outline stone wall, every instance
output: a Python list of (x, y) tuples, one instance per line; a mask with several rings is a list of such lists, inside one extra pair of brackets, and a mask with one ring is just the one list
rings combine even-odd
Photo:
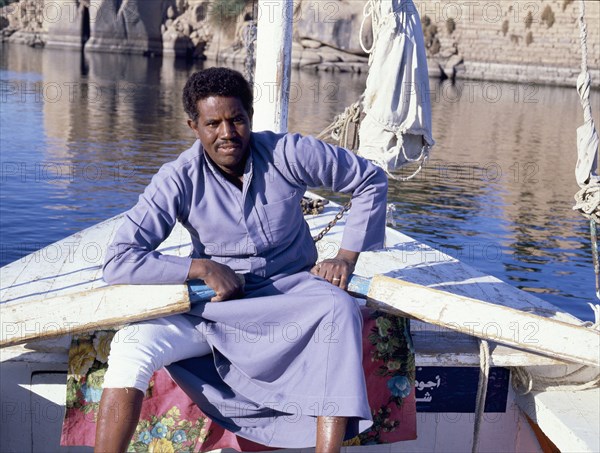
[[(567, 0), (463, 0), (415, 0), (415, 5), (421, 16), (427, 41), (431, 70), (447, 72), (450, 77), (454, 69), (458, 70), (456, 76), (474, 79), (563, 84), (573, 85), (580, 71), (581, 57), (579, 22), (579, 1)], [(588, 59), (595, 85), (600, 87), (600, 1), (586, 1), (586, 20), (588, 28)], [(461, 60), (465, 64), (456, 67)]]
[[(581, 61), (579, 18), (579, 0), (413, 0), (414, 6), (421, 16), (428, 52), (430, 75), (514, 82), (574, 85), (580, 71)], [(299, 67), (329, 70), (366, 70), (366, 59), (358, 42), (365, 0), (340, 0), (333, 2), (320, 0), (301, 0), (296, 6), (293, 62)], [(588, 62), (594, 86), (600, 87), (600, 2), (587, 0), (585, 17), (588, 29)], [(370, 22), (368, 20), (362, 37), (369, 48)]]

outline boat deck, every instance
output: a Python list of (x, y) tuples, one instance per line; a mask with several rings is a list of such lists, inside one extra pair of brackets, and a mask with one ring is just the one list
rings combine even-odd
[[(69, 340), (68, 336), (0, 349), (2, 365), (2, 396), (11, 395), (3, 404), (3, 421), (1, 425), (2, 451), (22, 451), (23, 439), (14, 434), (28, 428), (32, 434), (32, 451), (46, 451), (45, 447), (54, 444), (61, 425), (64, 408), (64, 390)], [(383, 274), (410, 282), (509, 307), (574, 324), (581, 323), (578, 319), (537, 298), (423, 244), (395, 230), (387, 229), (386, 248), (378, 251), (362, 253), (355, 273), (365, 277)], [(117, 217), (50, 246), (2, 269), (1, 305), (9, 302), (46, 301), (48, 309), (54, 298), (105, 288), (101, 276), (102, 255), (118, 223)], [(600, 417), (598, 389), (580, 393), (554, 392), (517, 397), (511, 389), (506, 414), (490, 414), (497, 417), (484, 425), (481, 451), (538, 451), (532, 432), (517, 406), (526, 410), (545, 432), (552, 433), (554, 441), (562, 451), (600, 451), (597, 422)], [(414, 320), (411, 325), (416, 353), (416, 367), (440, 366), (447, 367), (479, 367), (479, 349), (477, 340), (473, 337)], [(399, 448), (412, 451), (449, 451), (450, 446), (457, 450), (469, 449), (473, 423), (473, 414), (447, 414), (423, 413), (418, 415), (419, 439), (397, 445), (385, 445), (376, 449), (352, 448), (347, 451), (392, 452)], [(514, 348), (491, 343), (491, 366), (535, 366), (561, 369), (567, 366), (563, 361)], [(340, 243), (344, 222), (343, 218), (317, 245), (321, 259), (335, 255)], [(189, 254), (189, 241), (183, 228), (176, 228), (171, 236), (161, 247), (166, 253)], [(338, 207), (331, 202), (322, 214), (306, 218), (315, 235), (337, 214)], [(47, 256), (53, 250), (68, 250), (50, 266), (38, 257)], [(59, 451), (91, 451), (87, 449), (63, 448)], [(90, 255), (92, 248), (97, 251), (94, 257)]]

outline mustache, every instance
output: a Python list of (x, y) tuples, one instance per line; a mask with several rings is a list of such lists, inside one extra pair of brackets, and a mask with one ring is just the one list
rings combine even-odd
[(226, 145), (230, 145), (234, 144), (239, 145), (241, 146), (242, 143), (240, 139), (236, 138), (232, 138), (234, 139), (223, 140), (219, 140), (216, 144), (218, 148), (219, 147)]

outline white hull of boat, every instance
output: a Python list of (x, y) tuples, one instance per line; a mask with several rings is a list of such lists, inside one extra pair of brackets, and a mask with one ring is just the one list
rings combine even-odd
[[(64, 413), (65, 389), (69, 337), (64, 335), (60, 338), (0, 349), (2, 411), (0, 427), (0, 452), (92, 451), (85, 447), (59, 447), (60, 430)], [(509, 388), (505, 413), (484, 413), (478, 451), (542, 451), (523, 412), (523, 408), (562, 451), (600, 451), (598, 428), (600, 417), (600, 394), (598, 389), (581, 392), (550, 392), (519, 397)], [(456, 294), (535, 313), (541, 313), (572, 324), (578, 320), (543, 301), (484, 274), (395, 230), (388, 229), (385, 250), (362, 254), (356, 270), (356, 274), (368, 277), (383, 274)], [(100, 278), (102, 255), (119, 221), (117, 217), (50, 246), (56, 250), (80, 250), (53, 262), (38, 260), (35, 254), (4, 267), (2, 271), (1, 302), (39, 300), (44, 297), (52, 298), (104, 287)], [(348, 447), (348, 452), (442, 452), (471, 450), (474, 424), (474, 413), (449, 412), (417, 413), (418, 440), (376, 446)], [(478, 342), (473, 338), (463, 334), (449, 332), (429, 324), (413, 321), (412, 328), (416, 352), (417, 367), (479, 367)], [(491, 362), (493, 366), (533, 366), (564, 370), (566, 365), (555, 358), (534, 354), (513, 348), (492, 344)], [(322, 259), (337, 252), (344, 223), (343, 219), (317, 246)], [(168, 253), (188, 254), (188, 240), (179, 228), (164, 245)], [(307, 221), (315, 233), (321, 230), (338, 211), (332, 203), (321, 215), (308, 217)], [(82, 251), (90, 249), (90, 243), (99, 253), (94, 260), (83, 259)], [(73, 259), (80, 252), (79, 260)], [(45, 256), (42, 250), (37, 256)]]
[[(59, 447), (60, 433), (65, 410), (66, 378), (67, 357), (66, 352), (29, 353), (29, 358), (21, 357), (5, 360), (6, 354), (2, 357), (3, 362), (0, 371), (0, 389), (2, 396), (2, 422), (0, 426), (0, 452), (5, 453), (92, 452), (90, 447)], [(420, 452), (463, 452), (471, 450), (474, 422), (474, 413), (417, 413), (417, 428), (418, 436), (416, 440), (396, 443), (345, 448), (348, 453), (366, 452), (371, 453)], [(539, 445), (511, 390), (508, 397), (506, 413), (486, 413), (481, 429), (480, 452), (541, 452)], [(284, 450), (288, 452), (314, 452), (314, 448), (298, 450)]]

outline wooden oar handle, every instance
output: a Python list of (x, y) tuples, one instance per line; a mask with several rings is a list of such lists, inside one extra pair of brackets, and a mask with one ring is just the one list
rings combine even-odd
[[(190, 297), (190, 303), (206, 302), (210, 301), (217, 293), (202, 281), (204, 280), (192, 280), (187, 283)], [(348, 285), (348, 292), (354, 296), (365, 298), (368, 292), (371, 278), (361, 277), (363, 276), (352, 275)], [(245, 280), (243, 274), (236, 274), (242, 283), (245, 284)]]
[(352, 274), (349, 282), (347, 291), (352, 295), (356, 297), (366, 298), (368, 293), (371, 282), (371, 278), (364, 277)]
[[(214, 290), (205, 284), (203, 280), (197, 279), (199, 280), (191, 280), (187, 282), (189, 293), (191, 303), (206, 302), (210, 301), (216, 294)], [(242, 285), (242, 287), (245, 283), (245, 277), (241, 274), (236, 274)]]

